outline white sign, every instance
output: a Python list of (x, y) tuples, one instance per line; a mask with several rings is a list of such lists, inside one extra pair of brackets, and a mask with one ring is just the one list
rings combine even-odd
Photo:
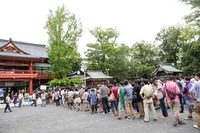
[(40, 90), (46, 90), (47, 88), (47, 86), (45, 85), (41, 85), (40, 88)]

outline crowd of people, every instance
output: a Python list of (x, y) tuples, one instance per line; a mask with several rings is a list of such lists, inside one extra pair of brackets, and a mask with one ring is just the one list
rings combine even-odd
[[(173, 116), (173, 121), (172, 125), (175, 127), (179, 125), (184, 125), (186, 122), (180, 119), (180, 113), (183, 113), (187, 108), (188, 115), (184, 120), (192, 120), (194, 116), (198, 125), (194, 125), (195, 128), (200, 128), (200, 73), (197, 73), (194, 78), (186, 77), (180, 77), (170, 76), (161, 80), (156, 77), (150, 80), (145, 79), (141, 80), (137, 80), (133, 82), (126, 80), (120, 82), (114, 85), (109, 83), (109, 85), (102, 83), (95, 87), (89, 88), (62, 88), (62, 89), (58, 87), (53, 90), (45, 91), (34, 91), (31, 97), (33, 102), (32, 102), (31, 106), (37, 106), (37, 101), (40, 97), (41, 101), (41, 107), (44, 107), (48, 104), (53, 104), (56, 106), (61, 106), (66, 107), (72, 110), (74, 109), (77, 111), (87, 111), (93, 114), (99, 112), (104, 115), (111, 114), (117, 118), (117, 120), (122, 120), (124, 117), (128, 120), (140, 119), (144, 122), (149, 122), (150, 117), (156, 122), (158, 118), (156, 111), (160, 109), (162, 115), (159, 117), (162, 119), (168, 119), (168, 113), (172, 112)], [(22, 103), (23, 95), (21, 91), (20, 93), (13, 96), (13, 103), (16, 104), (18, 100), (18, 107), (22, 107)], [(6, 97), (6, 102), (5, 113), (7, 110), (12, 111), (9, 106), (11, 102), (10, 93)], [(153, 111), (153, 116), (150, 116), (149, 115), (149, 111)], [(168, 111), (169, 108), (171, 111)]]

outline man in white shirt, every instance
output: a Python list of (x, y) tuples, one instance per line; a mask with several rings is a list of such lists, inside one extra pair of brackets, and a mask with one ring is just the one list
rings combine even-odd
[(32, 96), (33, 104), (32, 102), (31, 106), (34, 106), (32, 105), (37, 106), (36, 103), (36, 93), (34, 91)]
[(65, 89), (61, 91), (62, 101), (62, 105), (65, 106), (66, 106), (66, 89)]
[(19, 106), (17, 107), (21, 108), (22, 104), (23, 97), (24, 97), (21, 91), (20, 92), (18, 96), (19, 102)]
[(152, 99), (153, 95), (154, 91), (153, 91), (152, 87), (148, 85), (148, 80), (145, 80), (143, 81), (144, 85), (141, 89), (140, 94), (140, 95), (143, 100), (144, 108), (145, 115), (144, 118), (144, 122), (148, 122), (149, 120), (149, 115), (148, 110), (149, 112), (149, 107), (152, 109), (153, 113), (154, 121), (158, 120), (157, 119), (157, 115), (153, 104), (153, 97)]

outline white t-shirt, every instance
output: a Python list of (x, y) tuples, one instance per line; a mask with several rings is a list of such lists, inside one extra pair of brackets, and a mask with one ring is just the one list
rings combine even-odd
[(68, 93), (68, 97), (73, 97), (74, 96), (74, 92), (73, 91), (69, 91)]
[(62, 99), (66, 98), (66, 92), (63, 90), (61, 91)]
[(83, 93), (84, 100), (87, 100), (87, 98), (89, 94), (89, 92), (84, 92), (84, 95)]
[(18, 97), (20, 101), (23, 97), (23, 94), (21, 93), (20, 92)]
[(46, 99), (45, 93), (42, 93), (41, 95), (41, 99), (44, 100)]
[(36, 99), (36, 95), (37, 94), (33, 93), (32, 97), (35, 101)]

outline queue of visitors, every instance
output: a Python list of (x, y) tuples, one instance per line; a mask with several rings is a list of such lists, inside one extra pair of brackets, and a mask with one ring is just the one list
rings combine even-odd
[[(75, 109), (77, 111), (88, 111), (92, 114), (99, 112), (105, 115), (111, 114), (116, 117), (117, 120), (122, 120), (124, 116), (124, 118), (128, 120), (133, 120), (137, 118), (142, 120), (142, 122), (149, 122), (151, 118), (152, 120), (157, 121), (157, 115), (156, 110), (160, 109), (162, 115), (158, 118), (164, 119), (168, 119), (168, 114), (171, 112), (173, 115), (173, 121), (172, 125), (175, 127), (179, 125), (184, 125), (186, 122), (180, 119), (180, 113), (184, 113), (186, 106), (188, 115), (184, 120), (192, 120), (194, 116), (198, 125), (194, 125), (195, 128), (200, 128), (200, 73), (195, 74), (195, 81), (188, 77), (182, 78), (170, 76), (165, 79), (159, 79), (156, 77), (150, 80), (145, 79), (141, 80), (137, 80), (133, 82), (126, 80), (120, 82), (114, 85), (112, 84), (107, 85), (103, 83), (91, 88), (64, 88), (62, 89), (58, 87), (51, 91), (34, 91), (31, 97), (33, 102), (32, 102), (31, 106), (37, 106), (37, 101), (39, 97), (42, 100), (41, 107), (46, 107), (47, 104), (53, 104), (57, 106), (61, 106), (69, 108), (71, 110)], [(22, 107), (22, 103), (23, 95), (21, 91), (17, 96), (17, 92), (13, 97), (13, 101), (14, 105), (18, 102), (18, 107)], [(9, 104), (12, 101), (9, 94), (6, 97), (6, 102), (5, 113), (7, 109), (11, 112)], [(153, 116), (149, 116), (149, 111), (153, 111)], [(169, 108), (172, 111), (168, 111)]]

